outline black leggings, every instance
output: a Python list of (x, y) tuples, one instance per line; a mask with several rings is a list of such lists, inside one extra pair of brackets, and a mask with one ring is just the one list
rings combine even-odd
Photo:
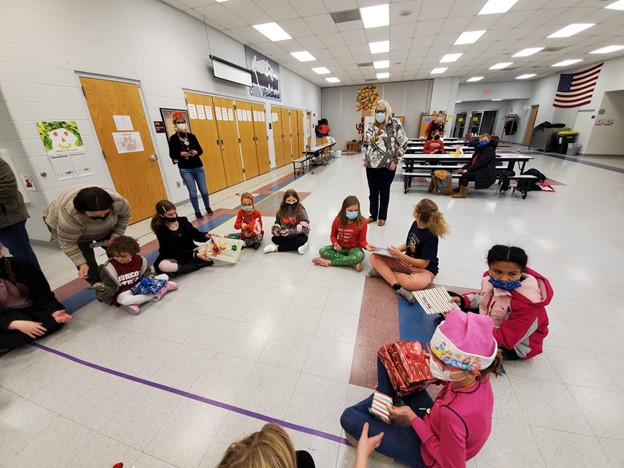
[(4, 325), (0, 330), (0, 349), (13, 349), (34, 341), (34, 339), (18, 330), (8, 330), (8, 325), (13, 321), (20, 320), (40, 322), (47, 331), (44, 336), (48, 336), (62, 328), (63, 324), (57, 323), (51, 315), (54, 311), (41, 306), (30, 306), (25, 308), (15, 309), (0, 309), (0, 319)]
[(304, 245), (308, 240), (308, 236), (304, 234), (299, 234), (295, 237), (273, 236), (271, 241), (278, 246), (278, 251), (283, 252), (289, 251), (293, 251), (297, 250), (300, 246)]
[(391, 185), (394, 179), (396, 171), (392, 171), (386, 168), (372, 169), (374, 168), (366, 168), (367, 179), (369, 190), (370, 216), (375, 220), (386, 220), (390, 196)]
[[(77, 244), (81, 252), (85, 258), (87, 264), (89, 268), (87, 281), (91, 284), (97, 283), (101, 281), (100, 276), (98, 268), (98, 263), (96, 262), (94, 248), (90, 248), (92, 241), (86, 241), (82, 242), (78, 242)], [(110, 259), (111, 256), (103, 245), (102, 249), (103, 248)]]
[(460, 186), (464, 186), (467, 187), (470, 181), (475, 181), (476, 179), (476, 172), (467, 172), (462, 174), (459, 183)]

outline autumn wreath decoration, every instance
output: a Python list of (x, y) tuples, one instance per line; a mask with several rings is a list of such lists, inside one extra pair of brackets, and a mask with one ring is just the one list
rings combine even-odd
[(374, 85), (364, 85), (358, 89), (356, 100), (357, 111), (372, 111), (379, 98), (377, 87)]

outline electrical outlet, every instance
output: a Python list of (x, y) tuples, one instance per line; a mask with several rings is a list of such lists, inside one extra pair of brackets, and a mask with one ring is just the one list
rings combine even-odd
[(181, 183), (180, 181), (176, 181), (176, 185), (179, 189), (181, 187)]

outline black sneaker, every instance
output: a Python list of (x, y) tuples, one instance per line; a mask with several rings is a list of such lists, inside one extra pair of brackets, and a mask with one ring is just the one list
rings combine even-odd
[(258, 250), (261, 246), (261, 243), (257, 243), (253, 245), (254, 250)]
[(207, 215), (211, 216), (212, 215), (214, 214), (213, 210), (210, 208), (209, 207), (206, 211)]
[(199, 212), (195, 212), (195, 217), (198, 219), (203, 219), (203, 214), (202, 216), (201, 212), (197, 211)]

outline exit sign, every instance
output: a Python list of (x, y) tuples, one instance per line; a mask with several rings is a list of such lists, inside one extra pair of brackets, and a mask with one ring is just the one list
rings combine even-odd
[(488, 89), (484, 90), (484, 93), (488, 95), (492, 93), (492, 89)]

